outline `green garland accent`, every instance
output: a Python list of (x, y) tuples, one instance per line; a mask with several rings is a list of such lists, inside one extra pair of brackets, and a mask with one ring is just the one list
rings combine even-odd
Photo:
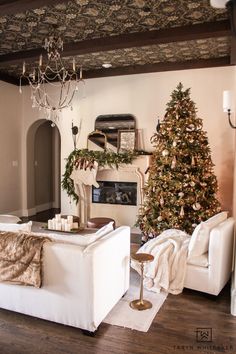
[(93, 151), (86, 149), (82, 149), (80, 150), (76, 149), (72, 151), (66, 160), (67, 162), (65, 168), (65, 173), (63, 174), (62, 187), (66, 191), (68, 196), (72, 198), (77, 204), (79, 200), (79, 196), (76, 194), (73, 180), (70, 177), (76, 162), (78, 159), (83, 158), (87, 161), (93, 163), (95, 160), (100, 168), (106, 165), (110, 167), (114, 167), (118, 168), (122, 164), (131, 164), (133, 160), (137, 157), (138, 153), (137, 151), (131, 152), (127, 151), (122, 153), (117, 153), (109, 151)]

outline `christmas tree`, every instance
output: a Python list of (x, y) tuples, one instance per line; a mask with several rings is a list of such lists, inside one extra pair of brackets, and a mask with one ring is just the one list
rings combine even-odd
[(197, 111), (194, 103), (190, 97), (190, 89), (184, 90), (183, 86), (180, 82), (171, 95), (171, 99), (167, 105), (166, 112), (162, 123), (157, 126), (157, 133), (150, 139), (154, 146), (153, 159), (149, 171), (149, 177), (144, 189), (144, 203), (140, 209), (137, 222), (146, 240), (155, 237), (163, 231), (167, 229), (174, 228), (182, 230), (190, 234), (199, 222), (204, 221), (221, 210), (220, 205), (216, 195), (217, 191), (217, 181), (213, 171), (214, 166), (211, 159), (209, 143), (205, 132), (202, 128), (202, 119), (197, 117)]

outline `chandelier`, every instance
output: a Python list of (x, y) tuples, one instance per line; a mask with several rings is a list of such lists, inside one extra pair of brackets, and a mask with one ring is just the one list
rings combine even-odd
[(38, 67), (33, 69), (32, 73), (26, 74), (26, 66), (25, 62), (23, 63), (22, 74), (20, 78), (20, 93), (22, 93), (21, 85), (23, 80), (27, 79), (31, 89), (32, 108), (36, 107), (44, 111), (45, 118), (52, 121), (52, 126), (54, 126), (59, 117), (59, 113), (65, 108), (70, 108), (72, 111), (72, 102), (75, 95), (79, 88), (79, 83), (85, 84), (82, 75), (82, 66), (79, 70), (79, 78), (76, 69), (75, 57), (73, 60), (71, 69), (66, 69), (63, 63), (60, 52), (63, 52), (63, 42), (61, 38), (57, 38), (53, 35), (45, 39), (44, 48), (47, 52), (47, 63), (43, 67), (43, 58), (42, 53), (39, 58)]

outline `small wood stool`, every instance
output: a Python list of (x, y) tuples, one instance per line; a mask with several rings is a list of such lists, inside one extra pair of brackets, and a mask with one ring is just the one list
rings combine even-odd
[(148, 309), (152, 308), (152, 304), (150, 301), (146, 300), (143, 299), (143, 279), (144, 263), (146, 263), (150, 262), (154, 260), (154, 256), (150, 254), (144, 253), (135, 253), (137, 254), (132, 254), (131, 257), (134, 260), (140, 263), (141, 268), (140, 291), (140, 298), (136, 300), (134, 300), (130, 302), (130, 306), (132, 309), (139, 310), (139, 311)]
[(111, 218), (103, 217), (96, 217), (94, 218), (90, 218), (87, 223), (87, 227), (90, 228), (94, 228), (98, 229), (104, 226), (110, 222), (114, 222), (113, 227), (115, 230), (115, 220)]

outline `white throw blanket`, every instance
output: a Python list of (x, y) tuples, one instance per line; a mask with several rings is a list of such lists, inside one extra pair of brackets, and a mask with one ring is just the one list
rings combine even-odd
[[(188, 247), (190, 236), (182, 231), (174, 229), (170, 229), (163, 232), (157, 237), (149, 241), (140, 248), (137, 253), (148, 253), (154, 255), (154, 259), (152, 262), (144, 264), (144, 287), (149, 290), (160, 293), (159, 292), (163, 289), (168, 292), (174, 294), (182, 293), (186, 269), (188, 249)], [(140, 264), (132, 259), (131, 265), (140, 275)]]

